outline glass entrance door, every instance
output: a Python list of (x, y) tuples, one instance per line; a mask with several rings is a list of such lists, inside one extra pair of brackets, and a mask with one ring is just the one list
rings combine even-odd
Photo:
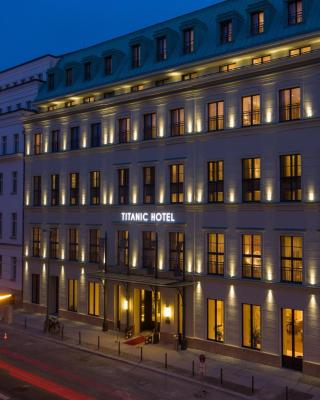
[[(148, 330), (153, 331), (155, 327), (155, 295), (154, 291), (148, 290), (141, 290), (140, 301), (140, 331), (144, 331)], [(160, 293), (161, 292), (157, 291), (157, 315), (158, 331), (160, 326), (160, 312), (161, 308), (160, 299)]]
[(283, 367), (292, 369), (302, 371), (303, 363), (303, 311), (299, 310), (289, 309), (282, 309), (282, 363)]

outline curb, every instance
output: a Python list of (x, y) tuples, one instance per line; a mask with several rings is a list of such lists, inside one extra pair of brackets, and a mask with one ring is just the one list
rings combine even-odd
[[(32, 332), (28, 331), (27, 332), (28, 335), (36, 338), (72, 349), (95, 355), (107, 359), (112, 360), (136, 367), (148, 370), (159, 374), (186, 381), (186, 382), (211, 389), (217, 391), (234, 396), (237, 398), (246, 400), (254, 398), (254, 395), (249, 396), (235, 392), (231, 390), (204, 382), (166, 370), (129, 360), (123, 358), (89, 349), (82, 346), (64, 342)], [(9, 330), (14, 330), (26, 333), (26, 330), (18, 327), (11, 326), (6, 328)]]

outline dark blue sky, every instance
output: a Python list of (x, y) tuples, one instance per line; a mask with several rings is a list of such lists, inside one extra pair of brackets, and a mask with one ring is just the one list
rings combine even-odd
[(0, 70), (15, 65), (44, 54), (49, 53), (57, 55), (91, 45), (122, 34), (201, 8), (217, 3), (220, 0), (102, 0), (1, 0), (0, 47)]

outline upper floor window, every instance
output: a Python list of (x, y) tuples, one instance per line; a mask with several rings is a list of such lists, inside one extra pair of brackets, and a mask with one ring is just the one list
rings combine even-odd
[(224, 202), (224, 162), (220, 160), (221, 161), (214, 161), (208, 162), (208, 203)]
[(166, 36), (162, 36), (162, 37), (157, 38), (157, 60), (159, 61), (163, 61), (167, 59), (167, 40)]
[(224, 101), (216, 101), (218, 102), (209, 103), (208, 106), (208, 132), (222, 130), (224, 129)]
[(143, 118), (144, 124), (143, 128), (144, 132), (144, 140), (148, 140), (155, 139), (157, 135), (157, 120), (156, 113), (147, 113), (149, 114), (145, 114)]
[(84, 80), (86, 80), (87, 81), (92, 79), (92, 63), (90, 62), (86, 62), (84, 65)]
[(20, 145), (19, 134), (14, 134), (14, 153), (18, 153), (20, 149)]
[(280, 156), (280, 199), (282, 202), (295, 201), (301, 201), (301, 154), (295, 154), (293, 155), (284, 155)]
[(244, 202), (259, 202), (261, 199), (260, 181), (261, 177), (261, 158), (248, 158), (248, 159), (242, 159), (242, 198)]
[(100, 258), (100, 244), (99, 246), (100, 240), (100, 231), (97, 229), (90, 229), (89, 234), (89, 261), (91, 262), (98, 263)]
[(129, 203), (129, 169), (127, 168), (123, 168), (118, 170), (118, 203), (122, 205), (130, 204)]
[(12, 239), (16, 239), (17, 233), (17, 213), (11, 213), (11, 237)]
[(144, 167), (143, 170), (143, 203), (146, 204), (154, 204), (155, 202), (155, 167), (151, 166), (153, 167)]
[(233, 35), (232, 22), (233, 21), (229, 20), (221, 23), (220, 30), (221, 28), (221, 42), (222, 44), (226, 43), (230, 43), (233, 39)]
[(257, 234), (254, 235), (250, 234), (243, 234), (242, 237), (242, 276), (245, 278), (257, 279), (261, 279), (262, 273), (262, 242), (261, 235)]
[(69, 196), (69, 204), (73, 206), (79, 205), (79, 173), (70, 173), (69, 178), (70, 191)]
[(48, 76), (48, 90), (53, 90), (55, 87), (55, 77), (54, 73), (49, 73)]
[(184, 165), (182, 164), (174, 164), (169, 167), (170, 169), (170, 201), (172, 204), (176, 203), (180, 203), (180, 204), (184, 202)]
[(197, 72), (193, 72), (191, 73), (183, 74), (181, 79), (183, 80), (181, 81), (186, 81), (197, 78), (198, 77), (198, 73)]
[(2, 155), (6, 155), (7, 153), (7, 136), (2, 136)]
[(256, 35), (260, 34), (264, 32), (264, 12), (262, 11), (258, 11), (260, 12), (255, 12), (251, 14), (251, 31), (252, 35)]
[(60, 148), (60, 131), (58, 130), (53, 130), (51, 133), (51, 151), (54, 152), (59, 152)]
[(271, 55), (268, 55), (264, 56), (256, 57), (252, 59), (252, 63), (253, 65), (257, 65), (261, 64), (268, 63), (271, 61)]
[(220, 66), (219, 67), (219, 72), (229, 72), (235, 69), (236, 69), (236, 63), (231, 63), (233, 64), (228, 64)]
[(34, 136), (34, 154), (37, 155), (41, 154), (42, 135), (41, 133), (36, 133)]
[(261, 120), (260, 113), (261, 115), (260, 108), (260, 95), (255, 95), (251, 96), (247, 96), (242, 98), (242, 126), (249, 126), (256, 125), (260, 124)]
[(73, 83), (73, 72), (72, 68), (67, 68), (65, 71), (65, 85), (67, 86), (71, 86)]
[(174, 270), (177, 275), (184, 271), (185, 267), (185, 236), (183, 232), (169, 232), (169, 266), (170, 270)]
[(41, 190), (41, 176), (34, 176), (33, 179), (33, 205), (36, 206), (41, 206), (41, 195), (42, 197)]
[(223, 233), (208, 233), (207, 240), (208, 238), (208, 274), (220, 275), (224, 275), (225, 243), (225, 238)]
[(12, 174), (12, 194), (17, 194), (18, 182), (18, 175), (17, 171), (13, 171)]
[(139, 84), (131, 87), (131, 92), (135, 92), (142, 91), (144, 89), (144, 85), (143, 84)]
[(293, 88), (281, 90), (279, 94), (280, 96), (280, 122), (287, 121), (296, 120), (301, 118), (301, 92), (299, 87)]
[(59, 176), (58, 174), (54, 174), (52, 175), (51, 176), (51, 204), (52, 206), (56, 206), (59, 205), (59, 195), (60, 197), (59, 188)]
[(32, 232), (32, 253), (33, 257), (40, 257), (41, 239), (41, 231), (39, 227), (33, 227)]
[(289, 53), (290, 57), (300, 56), (301, 55), (306, 54), (311, 52), (311, 46), (307, 46), (303, 47), (290, 50)]
[(301, 283), (303, 280), (303, 241), (302, 237), (296, 236), (281, 236), (280, 240), (281, 248), (281, 280), (285, 282), (290, 282)]
[(111, 75), (113, 71), (113, 60), (112, 55), (111, 55), (104, 57), (104, 71), (105, 75)]
[(188, 28), (183, 31), (183, 50), (185, 54), (189, 54), (194, 52), (195, 50), (195, 33), (193, 28)]
[(208, 319), (207, 323), (208, 333), (207, 331), (208, 340), (213, 340), (219, 342), (224, 342), (224, 301), (215, 299), (208, 299), (207, 304), (207, 315)]
[(69, 260), (72, 261), (78, 261), (79, 259), (79, 230), (76, 228), (70, 228), (69, 231)]
[(129, 232), (126, 230), (122, 230), (117, 232), (117, 262), (118, 266), (122, 267), (129, 268)]
[(90, 204), (93, 205), (99, 205), (100, 203), (100, 171), (91, 171), (90, 174)]
[(147, 268), (150, 272), (155, 270), (157, 261), (156, 256), (157, 258), (157, 232), (148, 231), (144, 231), (143, 233), (142, 231), (143, 239), (143, 247), (142, 264), (143, 268)]
[(259, 350), (261, 349), (261, 307), (257, 305), (247, 304), (242, 304), (242, 343), (243, 347), (247, 347), (252, 349)]
[(71, 127), (70, 130), (70, 150), (78, 150), (80, 146), (79, 145), (79, 133), (80, 129), (79, 126), (75, 126), (77, 127)]
[(58, 229), (56, 228), (51, 228), (50, 231), (50, 248), (49, 250), (50, 258), (54, 259), (58, 259), (59, 257), (59, 244)]
[(126, 143), (130, 142), (131, 138), (131, 122), (130, 118), (123, 118), (119, 119), (119, 143)]
[(184, 108), (181, 108), (177, 109), (171, 110), (171, 136), (179, 136), (184, 135), (185, 131), (185, 119)]
[(101, 124), (99, 123), (93, 123), (95, 124), (91, 124), (91, 147), (99, 147), (101, 144)]
[(137, 68), (141, 66), (141, 45), (137, 44), (132, 46), (132, 68)]
[(289, 25), (293, 25), (298, 24), (303, 22), (303, 4), (302, 0), (290, 0), (288, 3), (288, 23)]

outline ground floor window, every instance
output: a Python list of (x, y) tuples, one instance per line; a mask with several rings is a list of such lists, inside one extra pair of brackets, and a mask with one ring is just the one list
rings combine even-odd
[(243, 336), (242, 334), (243, 341), (242, 345), (253, 349), (260, 350), (261, 348), (261, 307), (257, 305), (244, 304), (242, 305), (243, 331)]
[(208, 299), (208, 339), (220, 342), (224, 342), (224, 301), (220, 300)]
[(78, 310), (78, 280), (70, 279), (68, 281), (68, 310), (70, 311), (77, 312)]
[(303, 311), (299, 310), (289, 309), (282, 309), (282, 354), (283, 358), (284, 366), (295, 369), (302, 369), (303, 347)]
[(31, 289), (31, 299), (32, 303), (37, 304), (39, 304), (40, 300), (40, 275), (38, 274), (32, 274)]
[(100, 284), (97, 282), (89, 282), (88, 287), (88, 314), (90, 315), (99, 316), (100, 314)]

